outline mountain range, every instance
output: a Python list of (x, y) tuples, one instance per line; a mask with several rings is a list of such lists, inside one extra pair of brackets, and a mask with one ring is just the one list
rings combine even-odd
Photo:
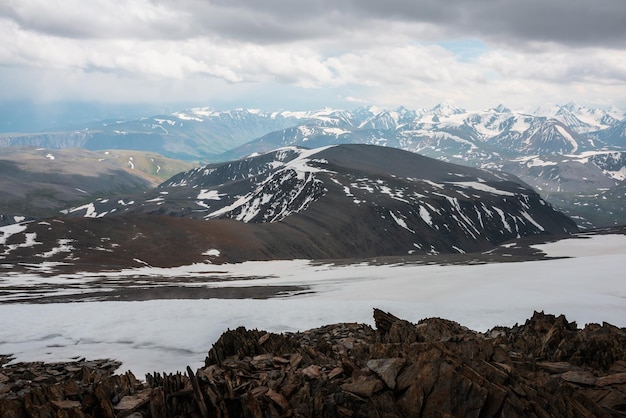
[(129, 150), (154, 152), (173, 158), (188, 160), (198, 163), (230, 161), (288, 146), (313, 148), (344, 143), (372, 144), (403, 149), (445, 161), (512, 173), (534, 188), (546, 199), (576, 220), (579, 225), (586, 228), (626, 223), (626, 214), (622, 211), (626, 173), (626, 119), (623, 112), (615, 108), (590, 108), (571, 103), (564, 105), (548, 105), (514, 111), (503, 105), (480, 111), (468, 111), (445, 103), (427, 109), (413, 110), (402, 107), (392, 110), (372, 106), (351, 110), (336, 110), (263, 112), (259, 110), (242, 109), (218, 111), (207, 108), (195, 108), (163, 115), (127, 120), (111, 120), (87, 124), (77, 130), (30, 133), (0, 134), (0, 146), (33, 146), (51, 149), (76, 147), (94, 151), (111, 150)]
[(84, 266), (137, 265), (165, 266), (204, 261), (242, 261), (251, 259), (304, 258), (310, 259), (391, 256), (418, 254), (460, 254), (488, 250), (505, 241), (532, 235), (563, 235), (577, 230), (575, 223), (543, 200), (536, 192), (512, 175), (453, 164), (392, 148), (358, 144), (348, 144), (309, 149), (289, 147), (235, 161), (211, 164), (176, 175), (150, 191), (113, 197), (107, 196), (65, 211), (65, 217), (4, 228), (0, 244), (5, 244), (4, 259), (14, 265), (35, 260)]
[(304, 145), (299, 142), (332, 140), (344, 142), (373, 143), (401, 148), (416, 152), (425, 151), (437, 153), (438, 148), (453, 156), (453, 150), (469, 152), (468, 159), (483, 159), (500, 155), (531, 154), (560, 154), (592, 150), (622, 148), (625, 135), (625, 114), (615, 108), (603, 109), (591, 109), (571, 103), (563, 106), (545, 106), (529, 111), (512, 111), (504, 106), (478, 111), (469, 111), (447, 104), (440, 104), (429, 109), (413, 110), (401, 107), (393, 111), (373, 106), (354, 110), (336, 110), (263, 112), (259, 110), (241, 109), (222, 111), (200, 108), (132, 120), (105, 121), (86, 125), (81, 129), (70, 131), (47, 131), (35, 133), (0, 134), (0, 147), (21, 145), (60, 148), (80, 147), (92, 150), (113, 149), (139, 149), (157, 152), (169, 157), (194, 160), (223, 161), (245, 156), (248, 151), (265, 151), (286, 145)]

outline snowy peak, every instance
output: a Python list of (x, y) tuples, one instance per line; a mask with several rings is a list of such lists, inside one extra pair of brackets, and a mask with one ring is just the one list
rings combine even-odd
[[(626, 136), (618, 126), (624, 122), (624, 113), (614, 108), (589, 108), (571, 103), (564, 105), (548, 105), (524, 111), (512, 111), (501, 104), (493, 109), (474, 111), (463, 109), (450, 104), (442, 103), (429, 108), (418, 110), (400, 108), (393, 110), (372, 106), (349, 110), (327, 108), (311, 111), (287, 111), (267, 112), (256, 109), (239, 109), (220, 111), (207, 107), (194, 108), (170, 114), (125, 121), (106, 121), (91, 125), (82, 130), (62, 133), (44, 133), (14, 136), (10, 135), (0, 136), (0, 146), (31, 146), (53, 148), (81, 147), (91, 150), (120, 149), (144, 150), (179, 159), (212, 161), (239, 158), (254, 152), (263, 152), (287, 144), (315, 147), (324, 145), (323, 141), (316, 141), (314, 137), (321, 135), (337, 143), (363, 143), (392, 146), (443, 158), (456, 158), (460, 151), (475, 150), (470, 158), (488, 158), (497, 154), (514, 154), (535, 153), (539, 151), (519, 146), (523, 141), (541, 130), (540, 125), (560, 122), (577, 143), (580, 151), (619, 145)], [(269, 135), (273, 136), (272, 141), (254, 150), (254, 143)], [(302, 127), (301, 132), (289, 130), (296, 127)], [(558, 140), (570, 142), (569, 138), (562, 137)], [(514, 138), (509, 143), (503, 138)], [(324, 131), (317, 128), (336, 129)], [(312, 141), (306, 144), (298, 141)], [(244, 147), (239, 154), (238, 147)]]
[(466, 113), (466, 111), (453, 105), (446, 103), (440, 103), (427, 111), (426, 113), (435, 115), (440, 116), (448, 116)]
[(346, 143), (380, 145), (399, 148), (437, 158), (474, 164), (498, 159), (500, 155), (521, 156), (532, 154), (560, 154), (593, 150), (606, 141), (602, 139), (598, 140), (579, 133), (567, 124), (583, 126), (581, 121), (573, 117), (567, 118), (565, 123), (554, 117), (538, 116), (511, 111), (503, 106), (472, 113), (450, 105), (442, 104), (433, 108), (420, 111), (413, 111), (403, 108), (393, 110), (371, 107), (357, 109), (353, 112), (329, 110), (308, 114), (308, 119), (303, 119), (301, 124), (268, 134), (226, 154), (227, 158), (239, 158), (254, 152), (262, 152), (287, 145), (302, 146), (314, 148), (327, 145)]
[(509, 108), (502, 104), (500, 104), (494, 108), (493, 111), (497, 113), (511, 113), (511, 111)]
[(571, 102), (564, 105), (545, 105), (535, 109), (532, 114), (539, 116), (543, 116), (557, 119), (575, 132), (581, 134), (607, 129), (624, 118), (624, 114), (614, 107), (606, 109), (596, 108), (590, 108)]

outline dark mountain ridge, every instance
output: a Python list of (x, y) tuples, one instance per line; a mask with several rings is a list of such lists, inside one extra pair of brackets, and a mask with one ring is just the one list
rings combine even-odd
[(33, 260), (47, 253), (46, 260), (59, 262), (110, 263), (116, 258), (133, 264), (172, 265), (203, 261), (243, 261), (249, 259), (301, 258), (328, 259), (423, 254), (456, 254), (488, 250), (505, 241), (531, 235), (566, 234), (577, 230), (575, 223), (542, 200), (538, 194), (512, 176), (447, 163), (397, 149), (364, 145), (339, 145), (317, 149), (284, 148), (265, 154), (227, 163), (211, 164), (179, 174), (150, 191), (140, 194), (102, 198), (66, 211), (69, 219), (21, 225), (22, 230), (2, 239), (6, 245), (5, 260)]

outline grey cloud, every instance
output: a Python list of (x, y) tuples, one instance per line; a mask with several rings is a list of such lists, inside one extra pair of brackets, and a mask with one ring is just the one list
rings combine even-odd
[(13, 22), (23, 30), (61, 38), (80, 39), (179, 39), (187, 37), (184, 21), (189, 19), (185, 12), (178, 9), (161, 6), (152, 1), (141, 3), (134, 1), (122, 4), (115, 2), (79, 2), (73, 5), (62, 5), (52, 2), (38, 4), (29, 0), (9, 0), (5, 3), (0, 5), (0, 25), (2, 20)]
[(206, 30), (250, 41), (290, 41), (296, 39), (331, 36), (342, 31), (354, 31), (367, 30), (372, 21), (423, 24), (437, 26), (449, 37), (472, 36), (510, 43), (521, 42), (550, 42), (575, 46), (624, 46), (626, 42), (626, 2), (622, 0), (515, 0), (449, 0), (444, 2), (439, 0), (313, 0), (305, 2), (298, 2), (291, 0), (272, 0), (260, 2), (255, 0), (217, 0), (202, 6), (195, 2), (186, 3), (189, 11), (197, 7), (204, 12), (194, 15), (207, 23)]
[(598, 0), (594, 1), (580, 0), (554, 0), (550, 1), (534, 0), (515, 1), (510, 0), (498, 3), (494, 8), (485, 7), (475, 19), (485, 25), (489, 25), (487, 30), (482, 28), (478, 31), (492, 36), (499, 36), (508, 41), (530, 41), (551, 42), (575, 46), (580, 46), (623, 47), (626, 43), (626, 2), (619, 0)]
[[(368, 33), (375, 39), (378, 31), (382, 31), (398, 22), (403, 23), (403, 30), (410, 30), (411, 25), (437, 27), (436, 33), (450, 39), (469, 36), (496, 42), (516, 43), (549, 42), (574, 46), (624, 46), (626, 42), (626, 0), (449, 0), (311, 0), (307, 1), (285, 0), (136, 0), (120, 4), (112, 2), (84, 2), (77, 10), (65, 9), (59, 5), (43, 10), (29, 0), (9, 1), (0, 6), (0, 17), (14, 21), (23, 28), (62, 37), (75, 38), (104, 38), (177, 39), (204, 36), (263, 44), (325, 39), (349, 43), (351, 34)], [(413, 39), (417, 41), (434, 39)]]

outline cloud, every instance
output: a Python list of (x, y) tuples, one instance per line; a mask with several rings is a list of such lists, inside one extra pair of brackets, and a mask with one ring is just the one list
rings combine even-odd
[(148, 0), (91, 0), (87, 2), (76, 0), (64, 0), (63, 4), (41, 0), (6, 0), (0, 7), (0, 16), (17, 24), (21, 30), (57, 37), (75, 39), (112, 39), (129, 38), (160, 39), (184, 37), (184, 31), (180, 23), (190, 18), (184, 10), (177, 9), (174, 4), (161, 4)]
[[(19, 88), (8, 81), (33, 76), (32, 84), (56, 96), (63, 94), (62, 85), (68, 94), (91, 94), (96, 101), (108, 92), (118, 92), (119, 97), (169, 101), (170, 97), (215, 100), (230, 90), (235, 97), (259, 96), (273, 88), (272, 99), (282, 94), (291, 101), (296, 93), (305, 91), (319, 99), (326, 90), (329, 102), (358, 100), (399, 104), (445, 101), (507, 103), (509, 98), (534, 102), (549, 94), (561, 97), (564, 89), (577, 97), (566, 98), (583, 101), (603, 99), (623, 103), (626, 75), (626, 3), (622, 0), (599, 0), (592, 2), (577, 0), (452, 0), (444, 2), (432, 0), (333, 0), (311, 0), (303, 3), (290, 0), (126, 0), (66, 0), (61, 4), (40, 0), (6, 0), (0, 4), (0, 77), (5, 88), (0, 97), (19, 94)], [(79, 86), (66, 86), (71, 79)], [(37, 89), (24, 88), (33, 95)]]
[[(177, 39), (205, 36), (257, 44), (294, 42), (305, 40), (336, 39), (336, 35), (371, 33), (370, 28), (399, 27), (396, 23), (401, 22), (407, 35), (419, 33), (424, 41), (429, 37), (459, 38), (468, 36), (487, 39), (492, 42), (548, 42), (573, 46), (602, 46), (623, 47), (626, 43), (626, 4), (621, 0), (599, 0), (592, 2), (585, 0), (452, 0), (444, 2), (437, 0), (389, 0), (382, 2), (375, 0), (312, 0), (304, 2), (295, 2), (291, 0), (218, 0), (209, 2), (197, 0), (94, 0), (87, 2), (76, 0), (66, 0), (61, 4), (39, 0), (7, 0), (0, 7), (0, 16), (15, 22), (24, 30), (30, 30), (49, 35), (79, 39), (86, 38), (112, 38)], [(350, 37), (343, 36), (340, 42), (350, 41)]]

